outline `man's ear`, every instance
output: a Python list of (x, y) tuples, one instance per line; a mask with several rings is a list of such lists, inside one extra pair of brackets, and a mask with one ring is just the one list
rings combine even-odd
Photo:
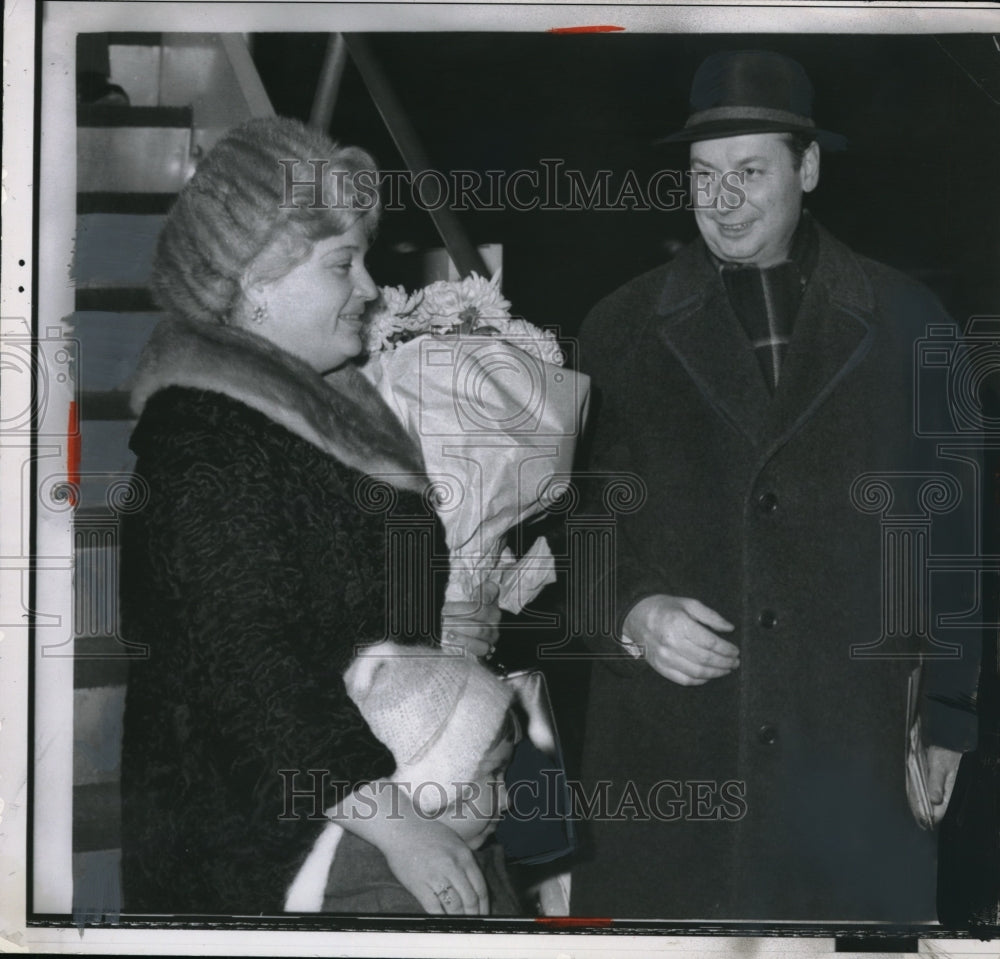
[(820, 170), (820, 147), (814, 140), (807, 148), (803, 155), (799, 173), (803, 192), (808, 193), (813, 191), (818, 186)]

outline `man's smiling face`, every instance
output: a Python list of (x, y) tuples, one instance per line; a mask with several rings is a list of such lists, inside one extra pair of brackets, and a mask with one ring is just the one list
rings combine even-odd
[[(759, 133), (696, 142), (691, 145), (691, 169), (695, 183), (714, 183), (711, 195), (717, 202), (710, 206), (698, 204), (695, 211), (697, 225), (709, 249), (723, 261), (763, 267), (772, 266), (787, 259), (792, 238), (800, 218), (803, 194), (815, 188), (819, 174), (819, 149), (815, 143), (809, 145), (798, 168), (784, 133)], [(725, 173), (730, 174), (725, 183), (742, 183), (743, 202), (733, 208), (732, 186), (720, 191), (719, 186)]]

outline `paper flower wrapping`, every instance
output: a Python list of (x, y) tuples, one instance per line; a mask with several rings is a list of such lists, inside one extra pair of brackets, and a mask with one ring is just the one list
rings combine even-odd
[[(500, 607), (516, 613), (554, 579), (554, 561), (544, 538), (539, 538), (518, 561), (504, 543), (509, 529), (543, 511), (557, 475), (569, 473), (589, 394), (589, 377), (563, 368), (564, 357), (554, 334), (509, 316), (509, 303), (500, 296), (496, 277), (489, 281), (475, 275), (457, 284), (436, 283), (409, 297), (399, 287), (383, 290), (369, 329), (370, 356), (362, 369), (423, 450), (427, 472), (435, 486), (435, 500), (450, 550), (449, 600), (477, 600), (482, 583), (492, 580), (500, 586)], [(390, 305), (403, 310), (393, 316), (386, 315)]]

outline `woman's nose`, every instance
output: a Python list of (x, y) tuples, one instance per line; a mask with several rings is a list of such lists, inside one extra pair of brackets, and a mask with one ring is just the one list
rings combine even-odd
[(355, 292), (357, 296), (367, 302), (375, 299), (378, 295), (378, 291), (376, 286), (365, 266), (360, 266), (354, 285)]

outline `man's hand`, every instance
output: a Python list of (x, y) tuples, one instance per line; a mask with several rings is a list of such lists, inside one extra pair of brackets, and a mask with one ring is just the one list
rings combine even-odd
[(926, 773), (928, 796), (932, 809), (934, 826), (941, 822), (947, 810), (954, 786), (958, 768), (962, 753), (934, 745), (929, 745), (924, 748), (924, 765)]
[(645, 657), (650, 666), (666, 678), (681, 685), (701, 685), (712, 679), (727, 675), (739, 666), (739, 647), (717, 635), (716, 631), (730, 632), (735, 627), (720, 615), (695, 599), (660, 594), (647, 597), (636, 604), (626, 617), (623, 632), (635, 643), (645, 648)]

